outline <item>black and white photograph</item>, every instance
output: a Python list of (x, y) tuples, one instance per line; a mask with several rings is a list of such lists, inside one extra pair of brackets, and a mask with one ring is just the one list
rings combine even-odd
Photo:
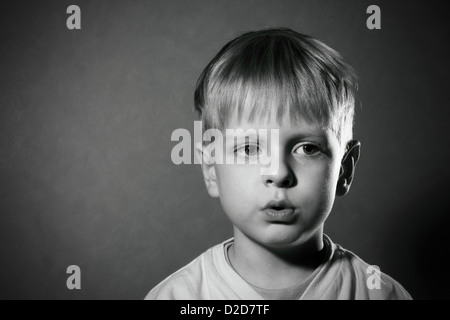
[(76, 0), (14, 1), (2, 1), (0, 17), (0, 300), (148, 300), (187, 300), (170, 310), (172, 316), (210, 317), (254, 315), (277, 316), (275, 300), (450, 300), (450, 282), (446, 260), (450, 253), (446, 238), (449, 219), (450, 147), (448, 93), (450, 70), (448, 5), (441, 1), (333, 0)]

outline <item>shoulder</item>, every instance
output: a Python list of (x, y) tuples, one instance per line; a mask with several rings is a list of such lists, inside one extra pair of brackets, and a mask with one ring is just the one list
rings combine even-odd
[(204, 299), (208, 299), (208, 293), (205, 285), (206, 279), (206, 274), (209, 262), (211, 258), (213, 247), (203, 253), (188, 264), (166, 278), (150, 291), (145, 298), (145, 300), (181, 300)]
[(352, 293), (354, 299), (394, 300), (408, 300), (412, 299), (408, 292), (404, 289), (402, 285), (388, 275), (381, 271), (379, 267), (375, 265), (371, 265), (367, 263), (354, 253), (337, 244), (332, 244), (334, 253), (333, 256), (333, 260), (340, 262), (340, 272), (343, 278), (351, 283)]

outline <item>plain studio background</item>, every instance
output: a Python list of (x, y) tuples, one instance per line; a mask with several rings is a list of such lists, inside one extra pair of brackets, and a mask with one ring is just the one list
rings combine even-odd
[[(175, 142), (170, 141), (172, 131), (178, 128), (193, 130), (193, 91), (200, 72), (225, 43), (243, 32), (269, 27), (288, 27), (317, 37), (339, 51), (358, 72), (360, 79), (359, 102), (354, 136), (362, 141), (362, 155), (352, 190), (346, 198), (338, 198), (326, 226), (326, 232), (335, 241), (398, 280), (416, 298), (450, 298), (450, 282), (444, 258), (450, 254), (446, 239), (449, 222), (449, 131), (448, 90), (449, 62), (447, 12), (441, 3), (402, 1), (104, 1), (77, 1), (14, 2), (2, 3), (0, 22), (1, 60), (0, 91), (0, 298), (142, 299), (152, 287), (205, 250), (231, 236), (231, 226), (223, 214), (218, 200), (209, 198), (198, 165), (173, 165), (170, 155)], [(81, 7), (81, 30), (68, 30), (66, 9), (71, 3)], [(366, 9), (371, 3), (381, 7), (381, 30), (368, 30)], [(68, 290), (66, 268), (74, 264), (81, 267), (81, 290)]]

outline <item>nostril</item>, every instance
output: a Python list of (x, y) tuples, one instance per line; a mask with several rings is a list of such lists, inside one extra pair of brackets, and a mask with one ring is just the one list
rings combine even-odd
[(268, 186), (275, 186), (281, 188), (288, 188), (294, 186), (296, 182), (295, 176), (290, 172), (285, 175), (284, 174), (279, 176), (264, 176), (264, 183)]

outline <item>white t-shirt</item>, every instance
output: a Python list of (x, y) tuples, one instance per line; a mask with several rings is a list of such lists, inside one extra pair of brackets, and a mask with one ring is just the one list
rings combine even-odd
[[(399, 300), (411, 298), (407, 291), (395, 280), (383, 273), (378, 271), (351, 252), (332, 242), (328, 237), (324, 234), (324, 244), (326, 252), (324, 260), (308, 281), (306, 289), (302, 288), (303, 293), (300, 292), (300, 300), (319, 300), (384, 299), (390, 299)], [(227, 249), (234, 240), (230, 239), (209, 249), (187, 265), (166, 278), (148, 293), (145, 299), (152, 300), (156, 299), (161, 300), (260, 300), (265, 298), (235, 271), (227, 261)]]

